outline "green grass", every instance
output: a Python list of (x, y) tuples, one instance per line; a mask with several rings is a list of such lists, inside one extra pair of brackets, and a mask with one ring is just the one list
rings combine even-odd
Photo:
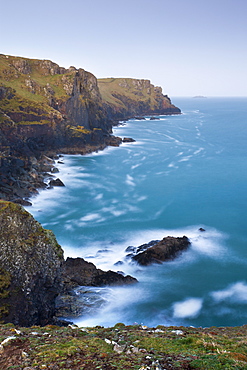
[[(186, 328), (164, 327), (143, 329), (139, 326), (126, 326), (122, 324), (117, 324), (112, 328), (97, 327), (85, 328), (61, 328), (54, 326), (21, 328), (21, 343), (28, 355), (25, 366), (43, 368), (58, 365), (60, 369), (97, 369), (120, 370), (148, 368), (156, 361), (164, 368), (179, 369), (228, 370), (232, 369), (241, 370), (247, 369), (247, 343), (246, 338), (247, 326), (232, 328)], [(15, 333), (15, 328), (10, 325), (0, 325), (0, 336), (1, 340)], [(118, 352), (114, 349), (115, 343), (122, 347), (122, 351)], [(177, 329), (182, 330), (182, 335), (178, 335), (173, 331)], [(13, 361), (12, 366), (17, 365)]]

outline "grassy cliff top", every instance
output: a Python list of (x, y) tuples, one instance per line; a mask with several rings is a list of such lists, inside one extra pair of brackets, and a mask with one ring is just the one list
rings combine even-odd
[(57, 97), (62, 98), (66, 97), (66, 88), (64, 88), (64, 83), (67, 78), (67, 84), (72, 80), (75, 74), (75, 69), (72, 68), (67, 70), (48, 60), (29, 59), (25, 58), (4, 55), (0, 55), (0, 85), (2, 84), (15, 90), (18, 95), (24, 99), (28, 99), (34, 102), (43, 103), (47, 103), (47, 97), (52, 90), (53, 90), (52, 94), (56, 94)]
[(55, 326), (24, 328), (16, 328), (11, 324), (0, 325), (0, 368), (5, 370), (26, 368), (31, 369), (92, 370), (97, 369), (118, 370), (129, 369), (144, 370), (185, 369), (218, 370), (247, 369), (247, 350), (246, 343), (247, 326), (227, 328), (205, 328), (169, 327), (159, 326), (155, 328), (150, 328), (143, 326), (126, 326), (122, 324), (117, 324), (112, 328), (97, 327), (83, 328), (72, 326), (60, 328)]
[(157, 92), (161, 93), (161, 88), (154, 87), (149, 80), (142, 79), (122, 78), (107, 78), (103, 79), (98, 79), (98, 84), (100, 92), (104, 101), (105, 101), (109, 104), (115, 105), (120, 107), (124, 107), (124, 103), (118, 98), (118, 95), (122, 95), (131, 100), (137, 102), (150, 100), (149, 101), (152, 107), (153, 106), (157, 97)]

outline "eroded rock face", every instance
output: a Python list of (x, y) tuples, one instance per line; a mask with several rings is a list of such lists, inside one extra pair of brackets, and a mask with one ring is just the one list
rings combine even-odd
[(98, 79), (98, 83), (101, 94), (103, 98), (103, 102), (109, 118), (113, 120), (123, 120), (135, 117), (137, 119), (147, 115), (162, 115), (181, 114), (181, 110), (177, 107), (173, 105), (170, 99), (167, 95), (163, 95), (161, 87), (154, 86), (149, 80), (125, 78), (108, 78), (104, 79)]
[(0, 296), (0, 312), (1, 320), (23, 326), (38, 325), (44, 325), (51, 322), (55, 312), (55, 298), (62, 289), (61, 278), (61, 265), (63, 261), (63, 251), (57, 242), (52, 232), (48, 230), (43, 229), (39, 223), (27, 212), (20, 206), (10, 202), (0, 201), (0, 281), (4, 279), (5, 283)]
[(181, 252), (185, 250), (189, 247), (190, 243), (189, 239), (185, 236), (181, 237), (173, 237), (169, 236), (164, 238), (160, 241), (153, 241), (147, 244), (141, 246), (137, 248), (137, 254), (132, 256), (132, 259), (138, 263), (138, 264), (146, 266), (155, 263), (160, 263), (171, 260), (177, 257)]

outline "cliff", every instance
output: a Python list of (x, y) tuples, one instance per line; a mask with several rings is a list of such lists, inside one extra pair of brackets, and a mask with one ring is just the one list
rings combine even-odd
[(44, 325), (50, 322), (55, 313), (55, 299), (62, 288), (61, 281), (61, 266), (63, 262), (63, 251), (57, 242), (52, 232), (44, 229), (41, 226), (33, 217), (20, 206), (10, 202), (0, 201), (0, 320), (6, 322), (11, 322), (16, 324), (25, 326), (34, 325)]
[(123, 120), (135, 117), (135, 116), (156, 115), (164, 115), (179, 114), (181, 113), (180, 109), (176, 107), (172, 104), (170, 99), (167, 95), (163, 95), (161, 87), (157, 87), (151, 84), (150, 80), (125, 78), (108, 78), (104, 79), (98, 79), (99, 89), (103, 99), (104, 106), (107, 112), (108, 117), (114, 120)]
[[(124, 285), (138, 282), (135, 278), (110, 271), (106, 272), (96, 268), (93, 264), (85, 261), (81, 258), (69, 258), (64, 262), (63, 251), (52, 232), (43, 228), (32, 216), (19, 205), (6, 201), (0, 201), (0, 322), (10, 322), (21, 326), (44, 325), (57, 322), (54, 318), (61, 306), (65, 307), (71, 316), (71, 312), (67, 309), (63, 299), (64, 294), (77, 301), (72, 289), (80, 285), (93, 286), (116, 285)], [(56, 297), (60, 297), (60, 307), (56, 306)]]
[(65, 69), (48, 60), (40, 60), (0, 55), (0, 198), (22, 203), (22, 198), (30, 196), (37, 188), (44, 186), (43, 180), (52, 165), (43, 158), (43, 154), (47, 154), (52, 157), (57, 153), (85, 153), (100, 149), (110, 144), (119, 145), (121, 139), (113, 137), (111, 133), (112, 127), (103, 106), (103, 102), (98, 87), (96, 77), (85, 70), (72, 67)]
[(85, 70), (72, 67), (65, 69), (48, 60), (42, 60), (30, 59), (0, 55), (0, 99), (1, 147), (9, 146), (10, 151), (19, 153), (24, 151), (28, 153), (57, 148), (82, 146), (88, 143), (103, 141), (103, 136), (111, 133), (111, 126), (107, 119), (102, 100), (98, 87), (96, 77)]
[(162, 94), (161, 88), (155, 87), (147, 80), (123, 79), (111, 79), (97, 80), (94, 75), (80, 68), (71, 67), (66, 69), (49, 60), (30, 59), (5, 55), (0, 54), (0, 198), (23, 204), (28, 204), (23, 198), (27, 198), (40, 187), (44, 187), (44, 179), (52, 166), (44, 155), (54, 158), (57, 153), (79, 153), (83, 154), (104, 148), (108, 145), (119, 146), (123, 139), (111, 135), (113, 125), (119, 120), (147, 114), (179, 114), (180, 110), (171, 103), (170, 99)]

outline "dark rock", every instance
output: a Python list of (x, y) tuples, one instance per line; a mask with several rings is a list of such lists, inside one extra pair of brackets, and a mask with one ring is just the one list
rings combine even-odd
[(58, 178), (54, 180), (50, 180), (49, 183), (49, 184), (52, 188), (52, 186), (65, 186), (63, 182)]
[(134, 142), (137, 141), (132, 138), (128, 138), (124, 137), (122, 141), (125, 143), (126, 142)]
[(161, 241), (159, 240), (153, 240), (148, 243), (142, 245), (136, 248), (136, 253), (138, 253), (144, 251), (150, 247), (154, 246), (155, 245)]
[(149, 120), (160, 120), (160, 118), (158, 117), (153, 116), (149, 118), (151, 119)]
[(132, 246), (128, 246), (125, 250), (125, 252), (134, 252), (136, 249), (136, 247)]
[(63, 265), (63, 278), (65, 286), (69, 289), (73, 288), (77, 286), (101, 286), (118, 285), (131, 284), (137, 282), (137, 280), (129, 275), (125, 276), (112, 271), (108, 271), (106, 272), (96, 268), (94, 264), (86, 261), (82, 258), (67, 258)]
[(122, 139), (119, 137), (114, 136), (110, 136), (106, 138), (106, 145), (113, 146), (118, 146), (122, 143)]
[(0, 298), (0, 320), (6, 323), (11, 322), (19, 326), (45, 325), (52, 322), (55, 311), (55, 298), (62, 291), (61, 276), (61, 265), (63, 261), (63, 251), (56, 241), (55, 237), (51, 231), (43, 229), (41, 225), (27, 212), (19, 205), (10, 202), (0, 201), (0, 281), (5, 281), (5, 287), (1, 285)]
[(116, 266), (120, 266), (124, 264), (124, 262), (123, 261), (119, 261), (114, 264)]
[[(182, 251), (187, 249), (190, 244), (189, 240), (186, 236), (180, 237), (171, 237), (169, 236), (162, 239), (162, 240), (143, 251), (139, 253), (132, 257), (132, 259), (141, 265), (149, 265), (155, 263), (160, 263), (171, 260), (178, 256)], [(138, 247), (137, 250), (142, 250), (145, 245)]]
[(199, 228), (199, 231), (203, 232), (207, 231), (203, 228)]
[(19, 204), (23, 206), (32, 206), (32, 203), (24, 199), (20, 198), (21, 199), (16, 199), (14, 202), (14, 203)]

